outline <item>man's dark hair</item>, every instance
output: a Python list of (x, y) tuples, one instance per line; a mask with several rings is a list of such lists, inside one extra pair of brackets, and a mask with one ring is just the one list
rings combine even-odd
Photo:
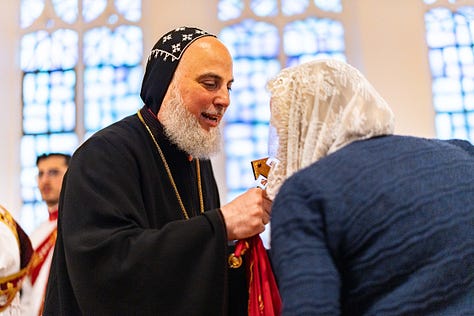
[(36, 161), (36, 165), (38, 165), (39, 162), (44, 159), (55, 156), (62, 157), (64, 158), (66, 166), (70, 165), (69, 164), (69, 161), (71, 157), (71, 155), (70, 154), (60, 153), (45, 153), (38, 156)]

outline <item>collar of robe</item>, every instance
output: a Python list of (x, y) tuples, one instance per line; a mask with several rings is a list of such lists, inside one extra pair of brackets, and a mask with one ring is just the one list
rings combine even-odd
[(58, 209), (56, 208), (50, 211), (49, 212), (49, 221), (52, 221), (57, 220), (58, 216)]

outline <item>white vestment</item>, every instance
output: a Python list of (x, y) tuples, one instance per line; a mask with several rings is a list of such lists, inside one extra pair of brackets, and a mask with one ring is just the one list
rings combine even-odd
[[(17, 238), (12, 230), (12, 228), (2, 221), (0, 221), (0, 279), (14, 274), (20, 272), (20, 250)], [(21, 315), (20, 302), (20, 294), (18, 291), (15, 297), (9, 306), (4, 310), (0, 312), (0, 316), (6, 316)], [(6, 295), (0, 295), (0, 306), (4, 305), (7, 301)], [(0, 212), (3, 214), (4, 210), (0, 208)]]
[[(37, 251), (39, 246), (45, 242), (53, 242), (52, 246), (46, 254), (36, 279), (33, 284), (31, 275), (24, 279), (21, 302), (23, 314), (21, 315), (28, 316), (38, 316), (42, 307), (45, 295), (54, 248), (54, 244), (55, 238), (51, 241), (51, 234), (56, 231), (57, 225), (57, 219), (44, 222), (32, 233), (30, 237), (34, 251)], [(35, 267), (33, 263), (32, 268)]]

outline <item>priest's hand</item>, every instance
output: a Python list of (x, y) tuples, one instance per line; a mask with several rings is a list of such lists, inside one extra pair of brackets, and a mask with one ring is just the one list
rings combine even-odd
[(228, 240), (237, 240), (247, 238), (263, 232), (265, 229), (265, 225), (269, 222), (272, 202), (267, 197), (264, 190), (257, 188), (250, 189), (227, 204), (221, 207), (221, 211), (225, 221)]

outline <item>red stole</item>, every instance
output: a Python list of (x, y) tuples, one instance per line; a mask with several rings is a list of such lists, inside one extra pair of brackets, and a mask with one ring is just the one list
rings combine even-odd
[(32, 261), (31, 265), (30, 276), (32, 285), (34, 285), (41, 269), (47, 258), (49, 253), (54, 247), (56, 241), (57, 233), (57, 229), (55, 228), (39, 246), (34, 250), (35, 254)]
[(246, 258), (246, 270), (249, 295), (248, 306), (248, 316), (278, 316), (281, 312), (281, 300), (276, 282), (271, 265), (259, 234), (254, 236), (237, 242), (236, 248), (234, 253), (229, 259), (229, 263), (232, 267), (232, 260), (236, 260), (241, 262), (241, 257), (245, 252)]
[(49, 213), (49, 221), (52, 221), (57, 220), (58, 216), (58, 210), (56, 207), (56, 209), (50, 212)]

